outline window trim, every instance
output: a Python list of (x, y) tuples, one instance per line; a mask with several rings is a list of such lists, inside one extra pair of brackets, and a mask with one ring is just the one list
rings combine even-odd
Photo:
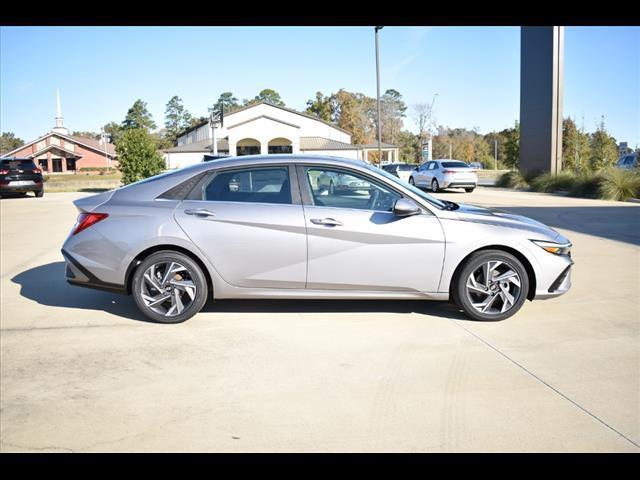
[[(294, 165), (290, 164), (269, 164), (256, 164), (218, 168), (211, 169), (193, 189), (190, 193), (184, 200), (212, 203), (227, 203), (238, 204), (261, 205), (281, 205), (285, 206), (298, 205), (302, 205), (302, 202)], [(287, 169), (291, 196), (291, 203), (250, 202), (246, 202), (225, 200), (210, 200), (204, 199), (204, 190), (216, 175), (235, 171), (260, 170), (266, 170), (280, 169)], [(195, 191), (201, 191), (200, 199), (187, 198)]]
[[(381, 210), (363, 209), (344, 207), (322, 206), (314, 204), (311, 188), (306, 172), (307, 169), (311, 168), (326, 169), (336, 171), (340, 171), (352, 175), (359, 175), (372, 182), (378, 184), (383, 184), (385, 188), (389, 189), (400, 196), (400, 198), (408, 198), (415, 202), (412, 198), (408, 197), (394, 186), (373, 176), (359, 170), (351, 169), (347, 167), (307, 163), (297, 163), (296, 167), (302, 200), (302, 205), (310, 207), (327, 208), (343, 210), (366, 212), (393, 213), (393, 212)], [(424, 214), (425, 208), (421, 205), (419, 205)], [(428, 211), (429, 214), (433, 215), (433, 213)]]

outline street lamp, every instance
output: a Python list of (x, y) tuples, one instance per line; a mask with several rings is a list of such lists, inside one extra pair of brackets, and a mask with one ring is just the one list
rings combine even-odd
[(375, 26), (375, 42), (376, 64), (376, 72), (377, 94), (377, 135), (378, 157), (378, 164), (381, 164), (382, 157), (381, 156), (381, 117), (380, 94), (380, 86), (379, 63), (379, 50), (378, 31), (384, 27), (382, 26)]
[(110, 160), (108, 154), (107, 145), (110, 139), (108, 134), (103, 130), (101, 132), (101, 141), (104, 145), (104, 149), (107, 168), (110, 170), (111, 169), (111, 165)]
[(439, 94), (435, 93), (432, 100), (431, 104), (429, 108), (429, 121), (428, 125), (429, 131), (428, 152), (428, 156), (427, 160), (429, 161), (433, 159), (432, 148), (433, 148), (432, 141), (432, 118), (433, 108), (436, 98)]

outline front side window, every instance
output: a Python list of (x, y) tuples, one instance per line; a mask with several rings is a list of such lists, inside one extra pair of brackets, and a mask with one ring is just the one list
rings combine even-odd
[(209, 201), (238, 202), (258, 203), (291, 204), (292, 202), (288, 168), (284, 167), (276, 168), (258, 168), (217, 172), (213, 177), (203, 188), (203, 199)]
[(437, 168), (437, 164), (435, 162), (431, 162), (429, 165), (428, 169), (431, 170), (435, 170)]
[(306, 169), (306, 175), (315, 206), (383, 211), (392, 211), (394, 204), (402, 196), (388, 187), (356, 173), (333, 169), (310, 167)]

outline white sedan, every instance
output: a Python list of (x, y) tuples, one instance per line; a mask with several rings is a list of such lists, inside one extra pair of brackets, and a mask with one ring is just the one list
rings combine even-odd
[(478, 182), (476, 170), (470, 167), (467, 163), (457, 160), (434, 160), (422, 164), (413, 171), (409, 179), (409, 183), (418, 187), (429, 188), (434, 192), (448, 188), (464, 188), (466, 192), (471, 193), (476, 187)]

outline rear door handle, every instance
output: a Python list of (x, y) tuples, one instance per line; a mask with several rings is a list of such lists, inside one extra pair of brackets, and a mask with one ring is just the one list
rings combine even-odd
[(343, 226), (343, 223), (339, 221), (332, 218), (325, 218), (317, 219), (319, 218), (317, 218), (310, 219), (311, 222), (318, 225), (335, 226)]
[(210, 211), (205, 209), (191, 209), (189, 210), (185, 210), (184, 213), (188, 215), (192, 215), (202, 217), (211, 217), (216, 216), (216, 213)]

